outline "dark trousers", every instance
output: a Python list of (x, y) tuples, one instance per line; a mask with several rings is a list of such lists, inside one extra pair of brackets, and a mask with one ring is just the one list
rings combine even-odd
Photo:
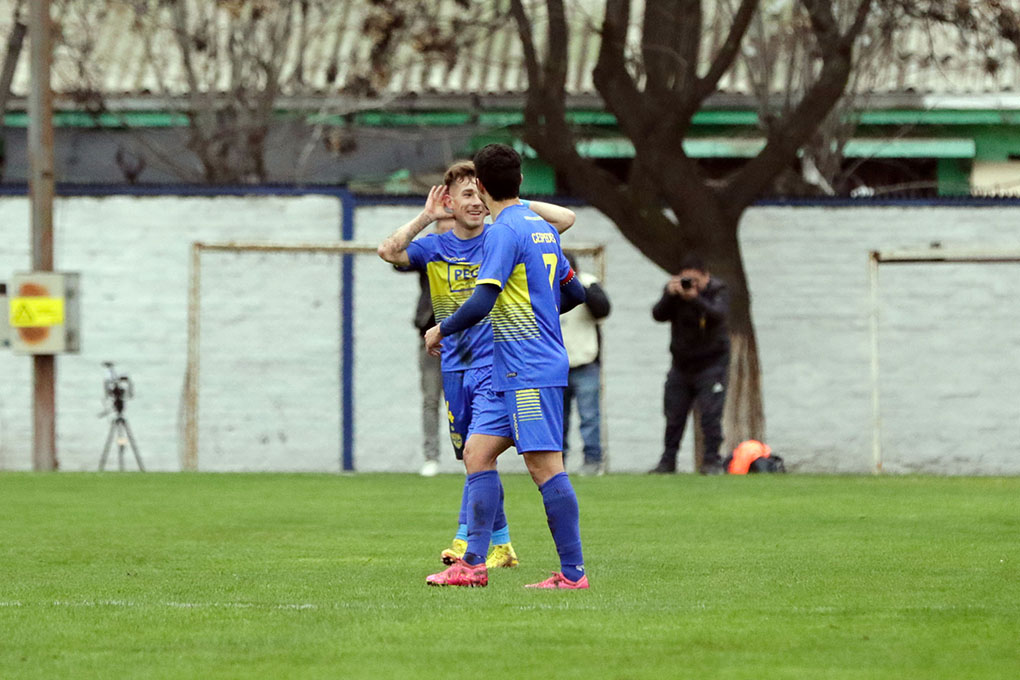
[(684, 431), (686, 422), (692, 406), (697, 405), (700, 411), (705, 448), (703, 464), (720, 463), (719, 449), (722, 443), (722, 419), (726, 393), (729, 356), (722, 356), (713, 363), (693, 369), (673, 365), (667, 376), (664, 392), (664, 409), (666, 420), (664, 447), (661, 462), (671, 467), (675, 466), (676, 456)]

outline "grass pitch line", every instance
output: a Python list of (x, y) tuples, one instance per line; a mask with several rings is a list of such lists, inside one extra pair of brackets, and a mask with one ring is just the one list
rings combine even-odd
[(107, 607), (119, 607), (123, 608), (142, 607), (158, 607), (188, 609), (192, 608), (235, 609), (298, 610), (310, 610), (319, 609), (320, 605), (309, 603), (296, 603), (266, 604), (235, 602), (208, 602), (204, 603), (186, 602), (160, 602), (156, 603), (124, 601), (125, 600), (73, 601), (56, 600), (48, 603), (25, 603), (18, 601), (0, 602), (0, 607), (16, 607), (39, 606), (78, 608)]

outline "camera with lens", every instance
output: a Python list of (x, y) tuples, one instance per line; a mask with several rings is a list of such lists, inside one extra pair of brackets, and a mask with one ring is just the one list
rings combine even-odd
[(681, 288), (685, 290), (690, 290), (694, 286), (694, 282), (693, 278), (689, 277), (681, 277), (680, 282)]
[(126, 400), (134, 396), (133, 384), (130, 378), (124, 374), (118, 374), (114, 368), (113, 362), (103, 362), (103, 366), (107, 369), (108, 373), (103, 382), (106, 402), (106, 410), (99, 416), (102, 417), (109, 413), (111, 407), (117, 413), (122, 415)]

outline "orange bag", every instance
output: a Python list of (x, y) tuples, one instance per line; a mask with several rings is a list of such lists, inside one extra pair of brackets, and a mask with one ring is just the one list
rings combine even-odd
[(727, 468), (728, 473), (742, 475), (748, 474), (751, 465), (757, 460), (761, 458), (769, 458), (771, 454), (771, 449), (768, 445), (756, 440), (747, 440), (738, 445), (734, 450)]

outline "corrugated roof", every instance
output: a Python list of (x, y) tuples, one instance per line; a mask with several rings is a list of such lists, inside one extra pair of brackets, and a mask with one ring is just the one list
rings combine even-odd
[[(61, 0), (54, 3), (54, 16), (60, 31), (54, 57), (53, 86), (64, 107), (70, 94), (96, 88), (110, 99), (129, 98), (135, 101), (186, 95), (190, 90), (179, 56), (172, 15), (174, 3), (158, 2), (154, 21), (141, 21), (136, 13), (137, 0)], [(379, 96), (496, 96), (524, 94), (528, 82), (513, 20), (495, 14), (496, 3), (467, 3), (462, 0), (436, 0), (426, 5), (450, 22), (456, 18), (471, 21), (467, 44), (446, 52), (421, 53), (412, 45), (417, 18), (408, 17), (392, 59), (389, 80), (378, 85)], [(918, 30), (897, 41), (894, 58), (884, 60), (869, 90), (875, 95), (946, 96), (976, 99), (1017, 92), (1020, 81), (1020, 62), (1005, 44), (989, 55), (976, 49), (962, 51), (951, 33)], [(290, 34), (282, 61), (281, 96), (321, 98), (343, 93), (371, 76), (365, 23), (372, 8), (368, 0), (290, 2), (294, 25), (300, 25), (302, 5), (310, 7), (304, 31)], [(258, 6), (259, 1), (275, 5), (274, 0), (181, 0), (193, 15), (209, 18), (206, 48), (195, 55), (203, 91), (225, 92), (231, 90), (232, 64), (224, 57), (231, 30), (243, 25), (246, 15), (236, 8)], [(566, 0), (570, 12), (568, 94), (579, 97), (597, 96), (591, 75), (597, 56), (603, 0)], [(741, 98), (753, 92), (746, 64), (737, 64), (720, 82), (720, 94)], [(23, 98), (30, 88), (27, 45), (12, 84), (14, 96)], [(708, 17), (704, 51), (707, 56), (726, 35)], [(0, 36), (9, 30), (15, 0), (0, 0)], [(262, 21), (259, 35), (248, 37), (251, 46), (264, 50), (269, 23)], [(631, 39), (637, 45), (638, 23), (645, 3), (635, 0)], [(540, 2), (529, 3), (536, 16), (536, 38), (545, 34)], [(772, 90), (780, 91), (787, 78), (780, 63), (773, 76)], [(992, 74), (984, 67), (989, 56), (997, 59), (1001, 67)]]

